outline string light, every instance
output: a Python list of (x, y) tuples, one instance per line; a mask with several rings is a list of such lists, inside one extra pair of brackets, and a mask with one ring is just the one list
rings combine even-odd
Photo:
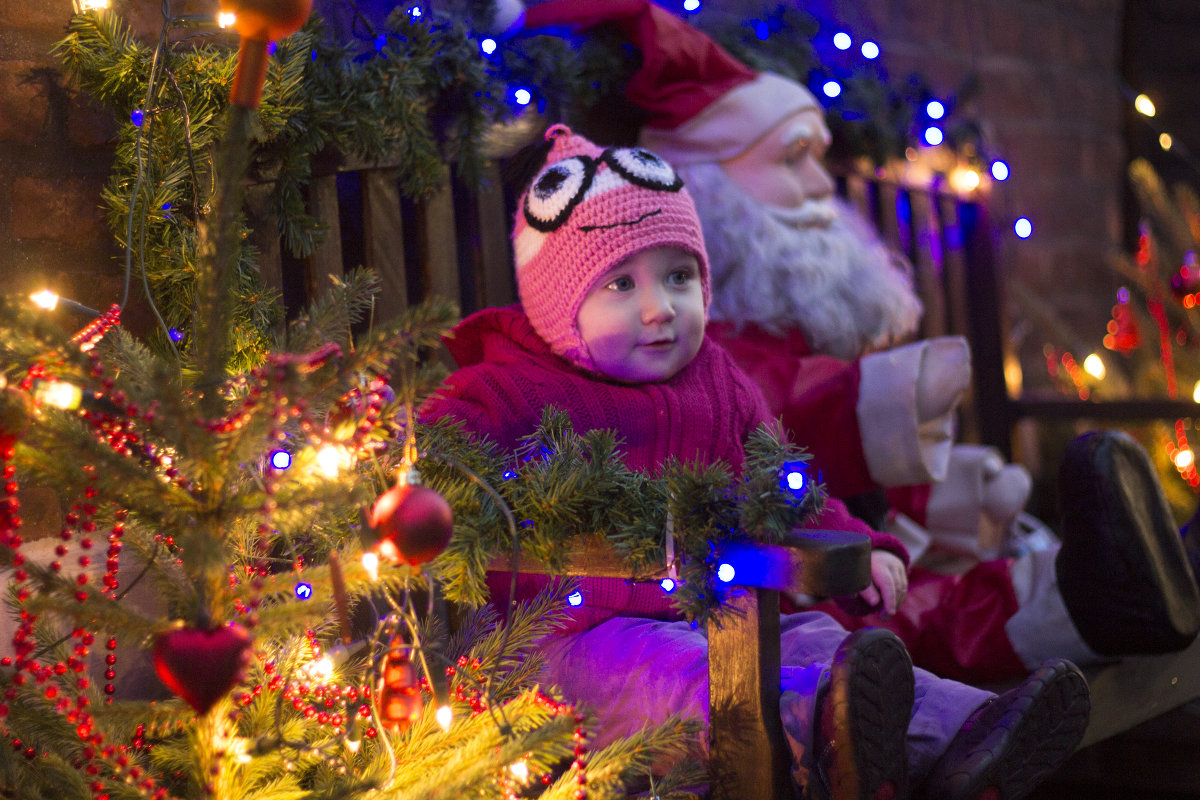
[(1135, 98), (1134, 107), (1138, 112), (1147, 117), (1154, 117), (1156, 114), (1156, 109), (1154, 104), (1148, 96), (1144, 94), (1140, 94)]
[(379, 558), (374, 552), (368, 551), (363, 554), (361, 561), (363, 567), (369, 578), (373, 582), (378, 581), (379, 577)]
[(879, 57), (880, 53), (880, 48), (875, 42), (869, 41), (865, 41), (861, 47), (861, 52), (864, 57), (869, 60), (873, 60)]
[(665, 578), (660, 581), (660, 586), (665, 593), (672, 593), (676, 587), (676, 582), (670, 578)]
[(838, 82), (834, 80), (829, 80), (824, 83), (822, 89), (825, 95), (830, 98), (835, 98), (841, 94), (842, 88)]
[(1173, 139), (1169, 133), (1164, 132), (1159, 135), (1159, 143), (1162, 150), (1169, 151), (1173, 145)]
[(942, 130), (936, 126), (930, 126), (924, 130), (924, 140), (931, 146), (939, 146), (944, 140), (944, 134)]
[(224, 29), (232, 27), (236, 22), (236, 13), (229, 11), (222, 11), (217, 14), (217, 24), (219, 28)]
[(509, 767), (509, 771), (516, 780), (522, 783), (528, 781), (529, 775), (529, 769), (526, 760), (522, 759), (512, 763)]
[(573, 591), (567, 598), (567, 603), (573, 607), (578, 607), (582, 605), (583, 601), (583, 597), (580, 591)]
[(700, 0), (685, 0), (683, 7), (684, 11), (691, 13), (698, 12), (701, 6)]
[(337, 478), (341, 471), (352, 466), (353, 460), (351, 454), (343, 448), (332, 445), (325, 445), (317, 452), (315, 460), (317, 468), (324, 477), (331, 479)]
[(945, 115), (945, 107), (940, 101), (932, 100), (926, 104), (926, 114), (932, 119), (942, 119)]
[(40, 403), (64, 410), (73, 410), (79, 407), (82, 400), (82, 391), (80, 387), (69, 382), (61, 380), (57, 381), (38, 381), (33, 392), (34, 399)]
[(990, 170), (993, 177), (996, 181), (1002, 182), (1008, 179), (1010, 173), (1010, 169), (1006, 162), (999, 160), (992, 162)]
[(1083, 365), (1084, 370), (1098, 380), (1102, 380), (1106, 374), (1106, 370), (1102, 360), (1098, 354), (1092, 353), (1085, 358)]
[(843, 32), (839, 32), (833, 36), (833, 43), (836, 48), (843, 51), (849, 49), (852, 45), (852, 39), (848, 33)]
[(277, 450), (270, 454), (270, 463), (272, 467), (278, 470), (284, 470), (291, 466), (292, 460), (291, 454), (285, 450)]
[(37, 306), (45, 310), (52, 311), (61, 306), (82, 316), (92, 319), (102, 316), (99, 311), (70, 299), (61, 296), (47, 289), (31, 294), (28, 298)]
[(97, 10), (104, 10), (109, 8), (110, 4), (107, 0), (80, 0), (80, 8), (82, 11)]
[(532, 94), (528, 89), (522, 88), (518, 88), (513, 91), (513, 99), (518, 105), (525, 106), (529, 104), (532, 100)]
[(449, 731), (453, 718), (453, 711), (451, 707), (447, 705), (442, 705), (435, 711), (435, 719), (443, 731)]
[(1027, 239), (1031, 236), (1033, 227), (1031, 222), (1028, 218), (1022, 217), (1014, 222), (1013, 229), (1018, 238)]
[(486, 55), (492, 55), (497, 48), (497, 44), (495, 40), (491, 38), (483, 38), (480, 43), (480, 50)]
[(735, 569), (730, 563), (721, 563), (718, 568), (717, 572), (717, 576), (720, 581), (727, 583), (732, 582), (736, 574)]

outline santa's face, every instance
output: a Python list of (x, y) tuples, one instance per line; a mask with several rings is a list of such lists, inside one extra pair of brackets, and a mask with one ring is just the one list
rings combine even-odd
[(830, 134), (820, 109), (806, 108), (784, 119), (739, 155), (719, 163), (724, 172), (748, 196), (786, 223), (796, 227), (827, 225), (836, 213), (832, 204), (834, 182), (823, 166), (823, 157), (830, 143)]

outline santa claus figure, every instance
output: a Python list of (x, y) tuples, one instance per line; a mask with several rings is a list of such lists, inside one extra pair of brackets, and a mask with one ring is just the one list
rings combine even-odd
[(954, 575), (913, 568), (908, 596), (896, 613), (854, 616), (828, 608), (846, 627), (884, 626), (899, 633), (918, 664), (947, 677), (985, 682), (1023, 675), (1049, 657), (1062, 657), (1083, 665), (1126, 654), (1167, 652), (1188, 646), (1200, 628), (1200, 595), (1161, 489), (1146, 454), (1128, 436), (1113, 432), (1091, 434), (1074, 441), (1062, 458), (1060, 540), (1048, 535), (1034, 546), (1012, 546), (1031, 483), (1024, 468), (1004, 463), (995, 449), (954, 443), (954, 413), (970, 379), (970, 350), (959, 336), (911, 342), (922, 311), (908, 272), (855, 209), (838, 200), (822, 158), (831, 140), (822, 109), (810, 92), (793, 80), (748, 69), (696, 29), (644, 0), (623, 0), (603, 6), (574, 0), (559, 0), (529, 8), (530, 25), (587, 28), (604, 23), (619, 24), (643, 54), (643, 65), (627, 85), (627, 96), (649, 114), (640, 143), (673, 163), (695, 200), (705, 231), (712, 276), (711, 331), (759, 386), (796, 441), (810, 450), (829, 494), (844, 499), (886, 496), (889, 507), (871, 523), (888, 525), (917, 554), (932, 540), (978, 556), (974, 567)]

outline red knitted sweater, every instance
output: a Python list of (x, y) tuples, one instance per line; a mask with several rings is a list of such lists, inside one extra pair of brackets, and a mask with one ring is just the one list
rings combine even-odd
[[(421, 408), (424, 420), (450, 415), (465, 422), (467, 428), (510, 449), (536, 429), (548, 404), (567, 412), (576, 430), (612, 429), (620, 436), (625, 463), (632, 469), (655, 472), (672, 454), (687, 462), (710, 463), (721, 460), (738, 472), (744, 463), (743, 441), (761, 422), (772, 421), (761, 392), (721, 348), (706, 338), (695, 360), (667, 382), (644, 384), (619, 384), (580, 369), (554, 354), (534, 330), (519, 306), (483, 310), (465, 319), (444, 341), (460, 367)], [(616, 615), (668, 618), (672, 615), (669, 599), (657, 585), (631, 585), (616, 579), (588, 579), (580, 583), (586, 605), (575, 611), (578, 624), (588, 627)], [(883, 547), (907, 561), (905, 547), (891, 536), (871, 530), (850, 515), (839, 501), (830, 498), (813, 528), (857, 531), (870, 535), (873, 547)], [(536, 576), (523, 576), (519, 593), (523, 596), (546, 581)], [(490, 581), (494, 593), (502, 582)]]

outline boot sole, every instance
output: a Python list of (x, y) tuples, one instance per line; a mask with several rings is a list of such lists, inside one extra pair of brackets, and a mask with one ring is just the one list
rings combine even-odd
[[(1131, 437), (1115, 430), (1087, 434), (1069, 442), (1060, 467), (1063, 545), (1056, 563), (1061, 594), (1073, 621), (1086, 643), (1100, 655), (1154, 654), (1179, 650), (1190, 644), (1200, 630), (1200, 594), (1164, 494), (1148, 456)], [(1096, 540), (1108, 539), (1114, 558), (1097, 558)]]
[(1023, 684), (1020, 693), (1006, 701), (997, 700), (981, 711), (957, 749), (964, 752), (947, 752), (942, 761), (953, 766), (945, 771), (936, 768), (930, 779), (930, 800), (1017, 800), (1026, 796), (1074, 752), (1086, 731), (1090, 710), (1090, 696), (1085, 678), (1075, 666), (1063, 659), (1044, 664)]
[(849, 745), (836, 748), (830, 776), (833, 800), (897, 800), (908, 797), (906, 736), (914, 698), (913, 669), (910, 657), (902, 642), (891, 632), (874, 627), (853, 632), (839, 647), (830, 669), (830, 698), (835, 714), (849, 732)]

